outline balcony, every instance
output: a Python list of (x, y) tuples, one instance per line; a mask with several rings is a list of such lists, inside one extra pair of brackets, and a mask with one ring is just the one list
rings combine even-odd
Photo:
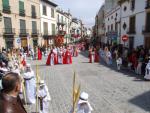
[(149, 34), (150, 34), (150, 26), (145, 26), (147, 27), (143, 26), (142, 31), (142, 32), (144, 35)]
[(136, 29), (134, 28), (135, 29), (130, 28), (128, 29), (127, 30), (127, 34), (131, 35), (129, 34), (133, 35), (131, 34), (136, 34)]
[(19, 9), (19, 15), (21, 16), (25, 16), (25, 10), (23, 9)]
[(146, 4), (145, 9), (149, 9), (150, 7), (150, 0), (147, 0), (145, 4)]
[(20, 36), (25, 36), (26, 37), (29, 33), (30, 32), (26, 29), (20, 29)]
[(39, 34), (39, 30), (35, 29), (32, 29), (32, 36), (38, 36)]
[(66, 26), (66, 22), (64, 21), (57, 20), (57, 24), (60, 25), (64, 26), (65, 24)]
[(43, 38), (46, 39), (50, 38), (52, 35), (51, 36), (50, 31), (46, 30), (44, 30), (44, 32), (42, 34)]
[(14, 35), (15, 33), (15, 28), (4, 28), (3, 31), (3, 35)]
[(66, 31), (60, 30), (58, 32), (59, 35), (63, 35), (63, 37), (66, 33)]
[(32, 12), (32, 14), (31, 12), (32, 18), (36, 18), (36, 12)]
[(11, 14), (9, 13), (11, 13), (10, 6), (8, 5), (3, 5), (3, 13)]

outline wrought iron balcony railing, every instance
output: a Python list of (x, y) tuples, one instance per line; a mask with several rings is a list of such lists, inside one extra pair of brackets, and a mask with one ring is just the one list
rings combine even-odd
[(3, 30), (3, 34), (6, 35), (11, 35), (15, 34), (15, 28), (4, 28)]
[(20, 35), (23, 36), (27, 36), (29, 34), (29, 30), (27, 29), (20, 29)]
[(7, 13), (10, 14), (11, 13), (10, 6), (8, 5), (3, 5), (3, 13)]
[(37, 16), (36, 17), (36, 12), (32, 12), (32, 14), (31, 12), (32, 18), (36, 18)]
[(37, 35), (35, 36), (39, 35), (39, 30), (35, 29), (32, 29), (32, 35)]
[(19, 9), (19, 15), (21, 16), (25, 16), (25, 10), (21, 9)]

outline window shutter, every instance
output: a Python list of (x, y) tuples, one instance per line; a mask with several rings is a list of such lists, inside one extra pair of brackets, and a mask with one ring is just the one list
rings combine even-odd
[(12, 28), (11, 19), (12, 18), (4, 17), (4, 22), (5, 28)]
[(9, 0), (2, 0), (4, 6), (9, 6)]
[(37, 32), (37, 23), (34, 21), (32, 21), (32, 32), (35, 33)]
[(24, 10), (24, 2), (23, 1), (19, 1), (19, 8), (20, 10)]
[(55, 24), (52, 24), (52, 35), (55, 35)]

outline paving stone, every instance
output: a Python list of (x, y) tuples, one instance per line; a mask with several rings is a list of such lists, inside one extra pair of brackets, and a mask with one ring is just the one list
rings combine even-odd
[[(146, 82), (136, 77), (137, 75), (133, 76), (133, 74), (127, 71), (122, 71), (120, 72), (116, 71), (116, 69), (115, 65), (111, 66), (107, 66), (103, 63), (94, 63), (92, 64), (88, 63), (88, 59), (84, 56), (80, 55), (76, 58), (73, 58), (73, 64), (71, 65), (58, 65), (50, 67), (51, 66), (45, 66), (46, 58), (41, 61), (28, 61), (32, 64), (34, 71), (35, 69), (35, 65), (39, 63), (39, 74), (41, 78), (45, 80), (45, 81), (48, 86), (52, 101), (50, 102), (49, 113), (67, 113), (70, 111), (72, 102), (72, 86), (73, 74), (74, 70), (77, 72), (78, 76), (79, 83), (81, 83), (81, 91), (85, 91), (90, 94), (89, 95), (89, 100), (91, 104), (91, 105), (94, 109), (93, 113), (149, 113), (150, 109), (150, 82)], [(30, 110), (27, 112), (30, 113), (35, 111), (35, 106), (30, 106)]]

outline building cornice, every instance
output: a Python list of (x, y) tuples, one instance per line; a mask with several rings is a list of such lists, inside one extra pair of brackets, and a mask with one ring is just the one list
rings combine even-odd
[(57, 7), (58, 5), (48, 0), (40, 0), (52, 6)]

